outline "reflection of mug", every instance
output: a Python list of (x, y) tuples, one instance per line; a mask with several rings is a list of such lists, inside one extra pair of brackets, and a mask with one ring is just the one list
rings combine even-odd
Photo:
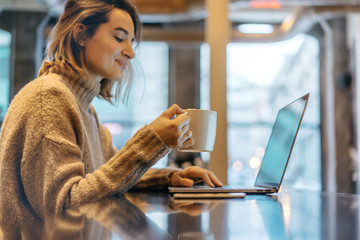
[(189, 126), (192, 133), (192, 137), (194, 141), (194, 145), (189, 147), (184, 147), (178, 150), (182, 152), (212, 152), (216, 136), (217, 112), (215, 111), (199, 109), (187, 109), (185, 110), (190, 118)]

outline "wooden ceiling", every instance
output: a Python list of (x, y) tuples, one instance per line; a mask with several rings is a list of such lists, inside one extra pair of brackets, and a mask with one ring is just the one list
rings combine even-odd
[(173, 14), (186, 12), (192, 9), (200, 6), (203, 7), (204, 5), (205, 0), (133, 0), (138, 9), (141, 14)]
[[(185, 12), (190, 11), (195, 8), (205, 8), (205, 4), (206, 0), (133, 0), (138, 8), (141, 14), (172, 14), (181, 13)], [(360, 0), (230, 0), (231, 5), (240, 7), (241, 8), (247, 8), (252, 6), (256, 3), (263, 3), (270, 2), (277, 3), (282, 6), (331, 6), (360, 5)]]
[[(205, 2), (209, 0), (132, 0), (138, 8), (140, 14), (155, 15), (169, 15), (181, 13), (187, 13), (205, 9)], [(251, 9), (252, 3), (255, 2), (278, 2), (282, 7), (291, 6), (337, 6), (349, 6), (360, 5), (360, 0), (229, 0), (231, 9)], [(51, 11), (55, 6), (57, 10), (61, 10), (63, 5), (67, 0), (0, 0), (0, 9), (18, 9), (31, 11), (34, 10), (40, 10)], [(216, 0), (221, 1), (223, 0)]]
[(170, 14), (175, 13), (181, 11), (186, 11), (188, 3), (188, 0), (136, 0), (134, 1), (140, 13), (151, 14)]

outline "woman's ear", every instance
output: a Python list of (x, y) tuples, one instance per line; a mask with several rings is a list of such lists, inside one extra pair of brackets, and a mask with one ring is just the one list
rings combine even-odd
[(84, 24), (80, 23), (78, 23), (75, 27), (74, 34), (74, 38), (75, 42), (81, 46), (82, 47), (84, 46), (86, 41), (85, 37), (85, 33), (86, 27)]

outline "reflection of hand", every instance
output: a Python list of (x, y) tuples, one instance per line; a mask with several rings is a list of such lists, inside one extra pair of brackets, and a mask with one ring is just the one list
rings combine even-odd
[[(191, 137), (193, 133), (189, 130), (189, 126), (190, 118), (186, 115), (182, 113), (186, 112), (178, 106), (179, 105), (174, 104), (167, 110), (162, 113), (159, 117), (149, 124), (149, 127), (159, 135), (166, 145), (172, 148), (178, 148), (191, 146), (195, 143)], [(176, 118), (172, 119), (174, 115), (178, 115)]]
[(191, 216), (197, 216), (204, 212), (209, 212), (213, 209), (214, 209), (217, 204), (218, 203), (213, 202), (207, 203), (197, 203), (189, 201), (190, 202), (181, 202), (171, 201), (169, 206), (175, 210), (179, 210)]
[(176, 187), (182, 186), (189, 187), (198, 182), (204, 181), (208, 186), (213, 187), (219, 187), (223, 186), (223, 185), (219, 179), (218, 179), (214, 173), (206, 169), (204, 169), (198, 166), (192, 166), (179, 171), (173, 172), (170, 177), (170, 180), (171, 186)]

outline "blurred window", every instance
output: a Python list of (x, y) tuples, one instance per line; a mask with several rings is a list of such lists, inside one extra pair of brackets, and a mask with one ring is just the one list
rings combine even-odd
[[(129, 99), (127, 105), (120, 102), (116, 105), (112, 105), (106, 101), (101, 99), (95, 98), (92, 103), (97, 111), (99, 118), (109, 130), (112, 133), (114, 144), (119, 150), (125, 144), (127, 140), (131, 138), (136, 131), (146, 124), (148, 124), (158, 117), (162, 112), (168, 108), (168, 53), (169, 51), (167, 43), (157, 42), (142, 42), (136, 51), (137, 55), (133, 64), (135, 73), (133, 85), (131, 89)], [(155, 167), (165, 167), (167, 163), (167, 157), (157, 163)]]
[[(317, 190), (321, 189), (321, 153), (320, 130), (320, 103), (319, 46), (317, 40), (307, 35), (301, 34), (285, 41), (272, 43), (232, 43), (227, 46), (227, 80), (228, 146), (228, 184), (237, 184), (252, 185), (258, 172), (270, 133), (278, 110), (296, 98), (310, 92), (310, 100), (292, 154), (282, 186), (312, 189)], [(208, 45), (203, 45), (201, 52), (202, 56), (201, 83), (201, 108), (209, 108), (209, 50)]]
[(10, 54), (11, 34), (8, 32), (0, 29), (0, 121), (1, 123), (3, 119), (7, 110), (9, 103), (10, 81)]

